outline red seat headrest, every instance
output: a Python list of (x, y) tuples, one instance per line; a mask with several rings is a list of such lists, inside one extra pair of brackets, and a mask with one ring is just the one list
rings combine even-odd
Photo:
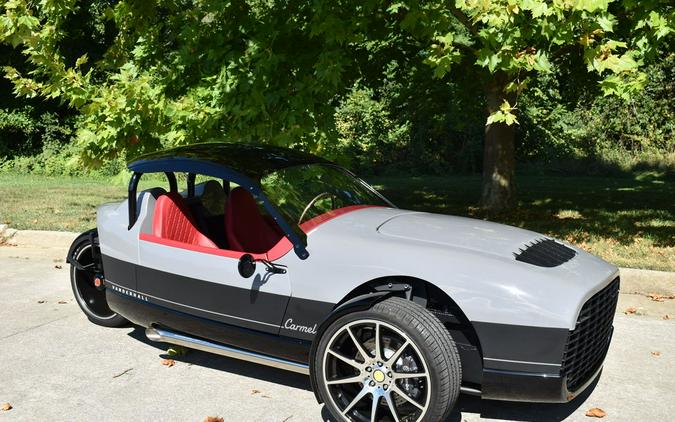
[(255, 200), (251, 194), (241, 187), (236, 187), (231, 191), (227, 205), (225, 214), (226, 222), (226, 231), (230, 249), (243, 252), (254, 253), (264, 253), (270, 250), (283, 236), (269, 223), (265, 219), (261, 214)]

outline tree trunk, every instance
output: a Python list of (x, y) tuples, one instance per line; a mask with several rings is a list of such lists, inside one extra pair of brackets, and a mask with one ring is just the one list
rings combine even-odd
[[(500, 122), (486, 125), (483, 161), (483, 173), (481, 207), (493, 211), (499, 211), (512, 207), (515, 202), (515, 188), (514, 184), (515, 162), (515, 125), (510, 126)], [(505, 99), (513, 106), (515, 98), (505, 92), (505, 87), (509, 80), (507, 75), (501, 72), (494, 75), (492, 79), (488, 81), (485, 87), (487, 110), (490, 114), (498, 110)]]

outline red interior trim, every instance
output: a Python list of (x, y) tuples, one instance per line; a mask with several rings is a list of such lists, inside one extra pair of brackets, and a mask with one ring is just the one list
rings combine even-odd
[(293, 246), (291, 242), (285, 236), (280, 239), (278, 243), (274, 246), (265, 254), (268, 261), (274, 261), (282, 257), (292, 250)]
[[(141, 232), (138, 239), (145, 241), (172, 247), (225, 257), (238, 259), (247, 252), (237, 251), (207, 247), (185, 243), (156, 236), (155, 235)], [(301, 224), (300, 228), (307, 234), (323, 223), (350, 212), (365, 208), (378, 207), (373, 205), (353, 205), (330, 211), (313, 218)], [(286, 237), (282, 237), (267, 253), (261, 254), (251, 253), (253, 259), (264, 259), (270, 261), (276, 260), (284, 256), (293, 248), (292, 244)]]

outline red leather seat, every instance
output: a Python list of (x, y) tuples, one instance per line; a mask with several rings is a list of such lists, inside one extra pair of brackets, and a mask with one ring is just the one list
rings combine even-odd
[(152, 228), (153, 234), (158, 237), (198, 246), (217, 248), (216, 244), (198, 230), (194, 219), (185, 203), (184, 199), (179, 193), (171, 192), (161, 196), (157, 200), (154, 213)]
[(226, 224), (225, 223), (229, 247), (232, 250), (243, 252), (256, 253), (264, 253), (270, 250), (283, 236), (262, 215), (254, 198), (243, 187), (238, 187), (231, 190), (225, 213)]

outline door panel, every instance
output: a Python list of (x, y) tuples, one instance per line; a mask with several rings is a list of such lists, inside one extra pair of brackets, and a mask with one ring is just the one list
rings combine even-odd
[(214, 322), (207, 322), (199, 318), (179, 312), (175, 312), (163, 307), (151, 306), (126, 294), (118, 294), (108, 291), (109, 303), (115, 310), (134, 323), (143, 326), (148, 326), (159, 321), (166, 327), (176, 331), (190, 334), (219, 343), (263, 354), (306, 364), (309, 360), (309, 353), (311, 342), (250, 329)]
[(140, 265), (137, 269), (137, 279), (138, 291), (160, 305), (182, 312), (226, 323), (277, 334), (291, 293), (288, 274), (272, 274), (265, 271), (264, 265), (258, 264), (254, 275), (246, 279), (238, 274), (238, 259), (203, 253), (160, 244), (143, 240), (139, 240), (139, 261)]

